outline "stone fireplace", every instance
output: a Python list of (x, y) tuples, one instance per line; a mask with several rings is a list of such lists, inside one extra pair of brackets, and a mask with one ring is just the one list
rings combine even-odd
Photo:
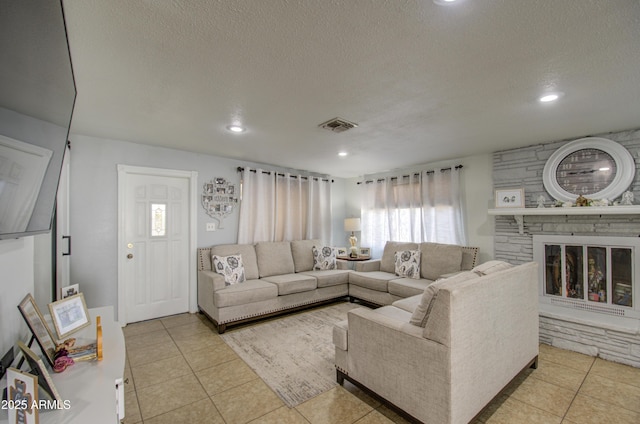
[[(610, 208), (601, 213), (599, 208), (573, 208), (569, 211), (549, 207), (536, 211), (537, 198), (542, 195), (550, 207), (553, 200), (543, 187), (542, 174), (545, 162), (556, 149), (570, 140), (493, 153), (493, 176), (495, 189), (524, 188), (526, 213), (521, 215), (491, 209), (490, 214), (495, 215), (494, 234), (494, 258), (517, 264), (537, 260), (539, 265), (540, 342), (630, 365), (640, 368), (640, 180), (636, 178), (629, 189), (635, 194), (635, 205), (626, 210)], [(640, 130), (601, 135), (625, 145), (637, 162), (640, 155)]]

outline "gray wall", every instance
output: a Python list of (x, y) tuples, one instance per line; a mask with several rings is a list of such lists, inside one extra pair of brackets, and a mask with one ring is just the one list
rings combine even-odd
[[(237, 171), (238, 165), (294, 172), (288, 169), (171, 149), (155, 147), (122, 141), (97, 138), (73, 134), (71, 138), (70, 173), (70, 225), (73, 242), (73, 255), (71, 259), (71, 284), (79, 283), (89, 306), (117, 305), (117, 164), (194, 171), (198, 171), (198, 188), (215, 177), (223, 177), (239, 188), (240, 175)], [(206, 232), (206, 223), (216, 221), (207, 215), (202, 207), (197, 207), (197, 247), (236, 242), (239, 213), (237, 209), (222, 221), (222, 227), (213, 232)], [(334, 224), (342, 220), (344, 207), (344, 181), (335, 178), (332, 190), (332, 201), (334, 217)]]
[[(495, 228), (494, 253), (496, 258), (515, 263), (533, 261), (532, 234), (564, 234), (583, 235), (640, 236), (640, 216), (524, 216), (525, 234), (518, 234), (518, 227), (513, 218), (509, 216), (495, 216)], [(538, 196), (544, 195), (550, 205), (553, 200), (544, 188), (542, 178), (543, 169), (547, 160), (556, 149), (572, 140), (565, 140), (556, 142), (497, 152), (493, 153), (493, 179), (495, 189), (524, 187), (526, 207), (535, 207)], [(636, 161), (636, 169), (640, 169), (640, 130), (635, 130), (598, 135), (618, 142), (628, 149)], [(633, 193), (637, 204), (640, 198), (640, 179), (636, 171), (636, 177), (630, 188)]]

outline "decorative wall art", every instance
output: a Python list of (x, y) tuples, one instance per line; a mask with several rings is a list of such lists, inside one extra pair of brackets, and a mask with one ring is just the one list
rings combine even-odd
[(237, 194), (235, 189), (235, 185), (231, 184), (224, 178), (217, 177), (204, 184), (202, 198), (202, 205), (208, 215), (217, 220), (219, 224), (219, 228), (222, 228), (222, 220), (227, 216), (231, 214), (238, 202)]

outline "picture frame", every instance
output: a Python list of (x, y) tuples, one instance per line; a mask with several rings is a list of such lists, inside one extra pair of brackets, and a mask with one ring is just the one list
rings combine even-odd
[(48, 363), (53, 367), (56, 345), (56, 340), (48, 325), (46, 323), (43, 316), (38, 307), (32, 295), (29, 292), (25, 297), (18, 305), (19, 310), (27, 324), (30, 330), (37, 342)]
[(371, 249), (368, 247), (361, 247), (360, 250), (360, 257), (370, 257), (371, 253)]
[(51, 399), (60, 403), (63, 401), (54, 384), (42, 360), (23, 342), (20, 339), (17, 343), (23, 355), (27, 361), (31, 369), (30, 373), (36, 376), (39, 384), (47, 395), (51, 397)]
[(346, 247), (337, 247), (335, 248), (336, 252), (336, 256), (339, 257), (344, 257), (348, 256), (348, 252)]
[(524, 188), (512, 188), (510, 189), (495, 189), (495, 208), (525, 208), (524, 197)]
[(53, 302), (48, 305), (51, 313), (51, 317), (58, 337), (61, 340), (73, 333), (89, 325), (90, 325), (90, 317), (86, 305), (84, 297), (82, 293)]
[(38, 408), (33, 408), (33, 404), (38, 402), (38, 377), (12, 367), (7, 369), (7, 381), (8, 421), (9, 424), (16, 424), (20, 423), (29, 424), (38, 424), (39, 420), (39, 412)]
[(66, 287), (61, 287), (61, 290), (60, 299), (64, 299), (71, 296), (75, 295), (79, 293), (79, 284), (72, 284), (74, 285), (64, 286)]

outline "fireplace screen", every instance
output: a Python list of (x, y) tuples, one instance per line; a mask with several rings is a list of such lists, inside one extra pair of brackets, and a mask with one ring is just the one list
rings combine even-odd
[(544, 243), (544, 289), (546, 295), (582, 300), (595, 303), (633, 307), (633, 292), (632, 288), (633, 264), (633, 247), (610, 247), (564, 244), (548, 244)]

